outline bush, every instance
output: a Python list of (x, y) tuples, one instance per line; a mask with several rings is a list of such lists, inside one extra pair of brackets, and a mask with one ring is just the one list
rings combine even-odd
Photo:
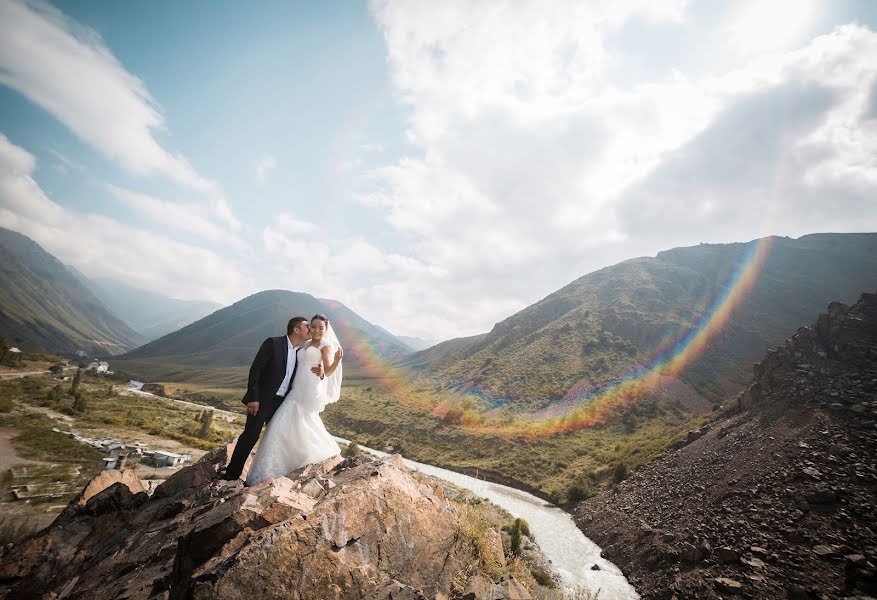
[(352, 441), (342, 450), (341, 455), (345, 457), (350, 457), (358, 455), (362, 453), (361, 449), (357, 443)]
[(529, 528), (529, 524), (526, 520), (522, 518), (516, 519), (519, 523), (520, 530), (522, 534), (532, 539), (533, 537)]
[(458, 425), (461, 421), (464, 413), (463, 409), (459, 407), (453, 407), (448, 409), (443, 418), (443, 420), (447, 423)]
[(551, 588), (555, 587), (554, 582), (550, 574), (545, 572), (537, 568), (533, 568), (535, 569), (531, 569), (531, 574), (536, 582), (543, 587), (547, 587)]
[(579, 502), (588, 498), (589, 494), (584, 485), (574, 484), (568, 488), (567, 493), (567, 500), (570, 502)]
[(70, 391), (71, 395), (76, 396), (79, 390), (79, 385), (80, 387), (82, 369), (80, 367), (76, 372), (72, 381), (71, 387)]
[(85, 396), (81, 392), (77, 392), (74, 397), (74, 403), (73, 401), (72, 409), (74, 412), (82, 414), (88, 411), (88, 402)]
[(212, 432), (213, 410), (205, 410), (199, 417), (200, 426), (199, 433), (199, 437), (203, 439), (210, 439)]
[(521, 543), (522, 535), (521, 520), (520, 518), (516, 518), (512, 526), (510, 533), (511, 538), (510, 541), (510, 550), (514, 556), (519, 556), (521, 552)]
[(613, 480), (615, 483), (619, 483), (627, 478), (628, 472), (627, 468), (624, 462), (620, 462), (616, 467), (613, 474)]

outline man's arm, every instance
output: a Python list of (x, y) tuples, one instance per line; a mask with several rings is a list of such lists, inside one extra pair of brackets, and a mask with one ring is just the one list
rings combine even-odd
[[(250, 367), (248, 379), (248, 389), (245, 398), (244, 403), (248, 405), (248, 412), (254, 415), (258, 408), (259, 399), (258, 394), (258, 385), (263, 372), (273, 356), (273, 339), (267, 338), (260, 347)], [(250, 411), (250, 404), (256, 403), (255, 410)]]

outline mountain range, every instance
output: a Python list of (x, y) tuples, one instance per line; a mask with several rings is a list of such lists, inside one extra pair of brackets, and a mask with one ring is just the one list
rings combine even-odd
[(152, 291), (132, 286), (114, 279), (101, 277), (86, 277), (68, 264), (69, 269), (80, 276), (82, 281), (104, 304), (109, 310), (142, 336), (145, 341), (151, 341), (181, 328), (208, 315), (223, 307), (219, 303), (207, 301), (177, 299)]
[(0, 228), (0, 332), (10, 343), (30, 351), (39, 351), (72, 355), (80, 350), (91, 355), (118, 354), (134, 348), (144, 341), (143, 337), (116, 316), (63, 264), (28, 237), (7, 229)]
[(753, 264), (760, 247), (764, 254), (754, 283), (701, 354), (694, 357), (680, 374), (674, 391), (696, 412), (705, 410), (747, 384), (751, 364), (831, 301), (854, 301), (862, 291), (877, 289), (877, 233), (857, 234), (813, 234), (796, 239), (776, 237), (731, 244), (707, 244), (664, 251), (653, 257), (635, 258), (583, 276), (536, 303), (496, 324), (487, 335), (448, 341), (409, 357), (407, 363), (419, 369), (428, 385), (477, 395), (489, 406), (507, 406), (523, 410), (541, 409), (564, 401), (577, 389), (599, 389), (626, 375), (654, 365), (655, 347), (672, 347), (685, 337), (691, 325), (712, 309), (714, 298), (728, 292), (728, 283), (740, 269)]

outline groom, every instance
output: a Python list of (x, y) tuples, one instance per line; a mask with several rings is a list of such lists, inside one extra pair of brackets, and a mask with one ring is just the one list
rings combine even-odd
[[(297, 351), (302, 343), (309, 338), (309, 327), (307, 319), (299, 316), (291, 318), (287, 326), (287, 335), (266, 339), (262, 344), (249, 370), (248, 387), (242, 401), (247, 407), (247, 418), (244, 430), (236, 442), (233, 454), (223, 478), (232, 481), (237, 480), (241, 475), (245, 462), (257, 441), (265, 424), (269, 421), (291, 389), (297, 367)], [(323, 366), (320, 364), (310, 370), (323, 379)]]

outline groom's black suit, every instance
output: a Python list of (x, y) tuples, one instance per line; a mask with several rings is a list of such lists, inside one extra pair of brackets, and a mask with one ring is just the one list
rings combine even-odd
[[(271, 418), (286, 396), (275, 395), (285, 376), (289, 349), (287, 335), (265, 339), (250, 366), (247, 391), (241, 401), (245, 404), (255, 401), (259, 402), (259, 408), (256, 415), (248, 414), (244, 430), (238, 439), (230, 462), (226, 471), (226, 479), (239, 479), (246, 460), (256, 443), (264, 426)], [(296, 360), (287, 391), (291, 390), (298, 364)]]

